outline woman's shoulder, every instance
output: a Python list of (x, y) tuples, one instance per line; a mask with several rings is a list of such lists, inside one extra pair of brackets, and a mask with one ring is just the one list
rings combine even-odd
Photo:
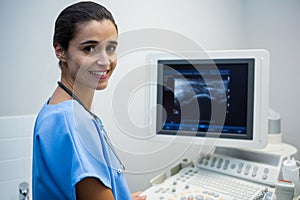
[(74, 100), (67, 100), (56, 104), (49, 104), (48, 102), (44, 104), (37, 117), (35, 126), (37, 128), (42, 125), (47, 124), (48, 127), (63, 126), (61, 125), (71, 126), (76, 123), (80, 121), (90, 121), (90, 116), (78, 102)]
[(46, 119), (48, 120), (52, 118), (59, 118), (67, 116), (68, 118), (72, 112), (74, 105), (75, 101), (71, 100), (67, 100), (56, 104), (49, 104), (49, 101), (46, 101), (48, 102), (44, 104), (38, 115), (37, 120), (42, 120)]

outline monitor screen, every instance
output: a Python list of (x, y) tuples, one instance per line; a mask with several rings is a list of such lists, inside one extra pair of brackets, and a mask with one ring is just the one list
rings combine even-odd
[[(158, 60), (159, 75), (158, 94), (157, 103), (165, 108), (165, 112), (158, 112), (160, 121), (157, 123), (159, 132), (157, 134), (179, 134), (186, 135), (190, 134), (198, 136), (205, 136), (220, 130), (221, 132), (220, 137), (224, 138), (229, 137), (234, 137), (244, 139), (252, 138), (253, 107), (254, 63), (254, 59), (215, 59), (211, 60)], [(216, 105), (225, 107), (226, 109), (224, 124), (219, 124), (212, 118), (212, 101)], [(195, 106), (199, 107), (199, 118), (190, 113), (195, 112)], [(188, 113), (182, 118), (182, 111)], [(190, 91), (189, 87), (193, 88)], [(206, 80), (202, 77), (205, 76)]]
[(157, 139), (163, 140), (177, 136), (181, 142), (183, 138), (192, 138), (198, 140), (203, 140), (203, 138), (218, 138), (217, 144), (221, 146), (242, 147), (262, 147), (266, 145), (267, 139), (268, 86), (268, 70), (267, 53), (264, 51), (251, 51), (241, 50), (239, 51), (226, 51), (210, 52), (205, 56), (186, 56), (182, 57), (172, 56), (155, 56), (155, 62), (157, 79), (155, 101), (156, 99), (155, 134)]

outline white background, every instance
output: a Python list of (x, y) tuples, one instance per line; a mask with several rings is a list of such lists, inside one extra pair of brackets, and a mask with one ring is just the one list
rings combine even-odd
[[(168, 30), (186, 36), (205, 49), (234, 49), (263, 48), (269, 50), (271, 57), (270, 88), (270, 107), (279, 112), (282, 117), (282, 129), (284, 141), (293, 145), (300, 149), (299, 125), (300, 99), (299, 79), (300, 69), (299, 59), (300, 53), (300, 0), (190, 0), (186, 1), (172, 0), (160, 0), (142, 1), (138, 0), (120, 1), (113, 1), (98, 1), (112, 11), (118, 25), (120, 35), (142, 28), (156, 28)], [(0, 46), (1, 69), (0, 78), (1, 99), (0, 116), (35, 115), (50, 96), (54, 89), (60, 73), (52, 47), (52, 41), (54, 22), (59, 12), (74, 1), (65, 0), (55, 1), (46, 1), (30, 0), (26, 1), (12, 0), (0, 0), (0, 25), (1, 29)], [(130, 151), (134, 149), (143, 149), (143, 146), (135, 143), (129, 144), (124, 140), (116, 138), (119, 129), (114, 120), (114, 116), (122, 113), (114, 113), (111, 103), (115, 90), (109, 90), (118, 87), (118, 80), (127, 75), (140, 64), (138, 55), (146, 52), (135, 52), (120, 60), (118, 67), (107, 90), (97, 93), (94, 104), (95, 110), (103, 120), (109, 132), (113, 132), (113, 142)], [(128, 174), (128, 182), (132, 190), (141, 190), (148, 186), (148, 180), (159, 172), (157, 171), (149, 173), (139, 174)], [(143, 121), (143, 91), (139, 91), (134, 95), (136, 105), (130, 104), (128, 111), (133, 120), (139, 123)], [(125, 155), (122, 160), (133, 169), (138, 168), (145, 169), (154, 162), (166, 159), (171, 155), (163, 155), (147, 162)], [(142, 74), (139, 78), (143, 78), (146, 74)], [(0, 171), (0, 176), (4, 175)], [(131, 133), (137, 135), (140, 133)]]

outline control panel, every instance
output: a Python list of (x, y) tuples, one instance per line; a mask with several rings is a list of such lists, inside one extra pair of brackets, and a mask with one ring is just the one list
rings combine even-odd
[[(276, 154), (266, 151), (258, 151), (247, 149), (238, 149), (217, 147), (212, 154), (200, 154), (195, 163), (187, 159), (183, 159), (181, 163), (171, 168), (169, 172), (164, 173), (152, 179), (150, 182), (152, 186), (142, 193), (147, 196), (147, 199), (157, 200), (253, 200), (270, 199), (270, 196), (274, 197), (274, 192), (276, 184), (280, 178), (280, 174), (282, 163), (288, 154)], [(277, 195), (287, 194), (277, 189)]]
[(156, 200), (250, 200), (258, 200), (262, 198), (267, 191), (268, 193), (268, 187), (260, 184), (253, 183), (225, 175), (219, 174), (205, 169), (201, 169), (192, 167), (187, 167), (180, 170), (180, 172), (168, 178), (163, 182), (159, 184), (153, 186), (146, 190), (142, 195), (146, 194), (147, 199)]
[(228, 175), (271, 186), (274, 186), (279, 176), (281, 167), (282, 160), (281, 156), (259, 152), (244, 151), (239, 149), (217, 148), (214, 154), (208, 154), (206, 155), (200, 154), (197, 161), (196, 165), (198, 168), (207, 169), (219, 173)]

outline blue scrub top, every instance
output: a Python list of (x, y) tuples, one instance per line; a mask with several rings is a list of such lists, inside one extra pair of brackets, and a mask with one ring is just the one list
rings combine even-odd
[(130, 200), (131, 196), (119, 161), (106, 140), (105, 134), (102, 123), (100, 119), (96, 120), (76, 101), (72, 100), (68, 100), (55, 105), (45, 104), (38, 115), (34, 129), (33, 156), (32, 193), (34, 200), (39, 200), (52, 199), (50, 200), (76, 199), (76, 194), (75, 185), (81, 180), (87, 177), (93, 177), (98, 179), (107, 187), (111, 189), (115, 200)]

